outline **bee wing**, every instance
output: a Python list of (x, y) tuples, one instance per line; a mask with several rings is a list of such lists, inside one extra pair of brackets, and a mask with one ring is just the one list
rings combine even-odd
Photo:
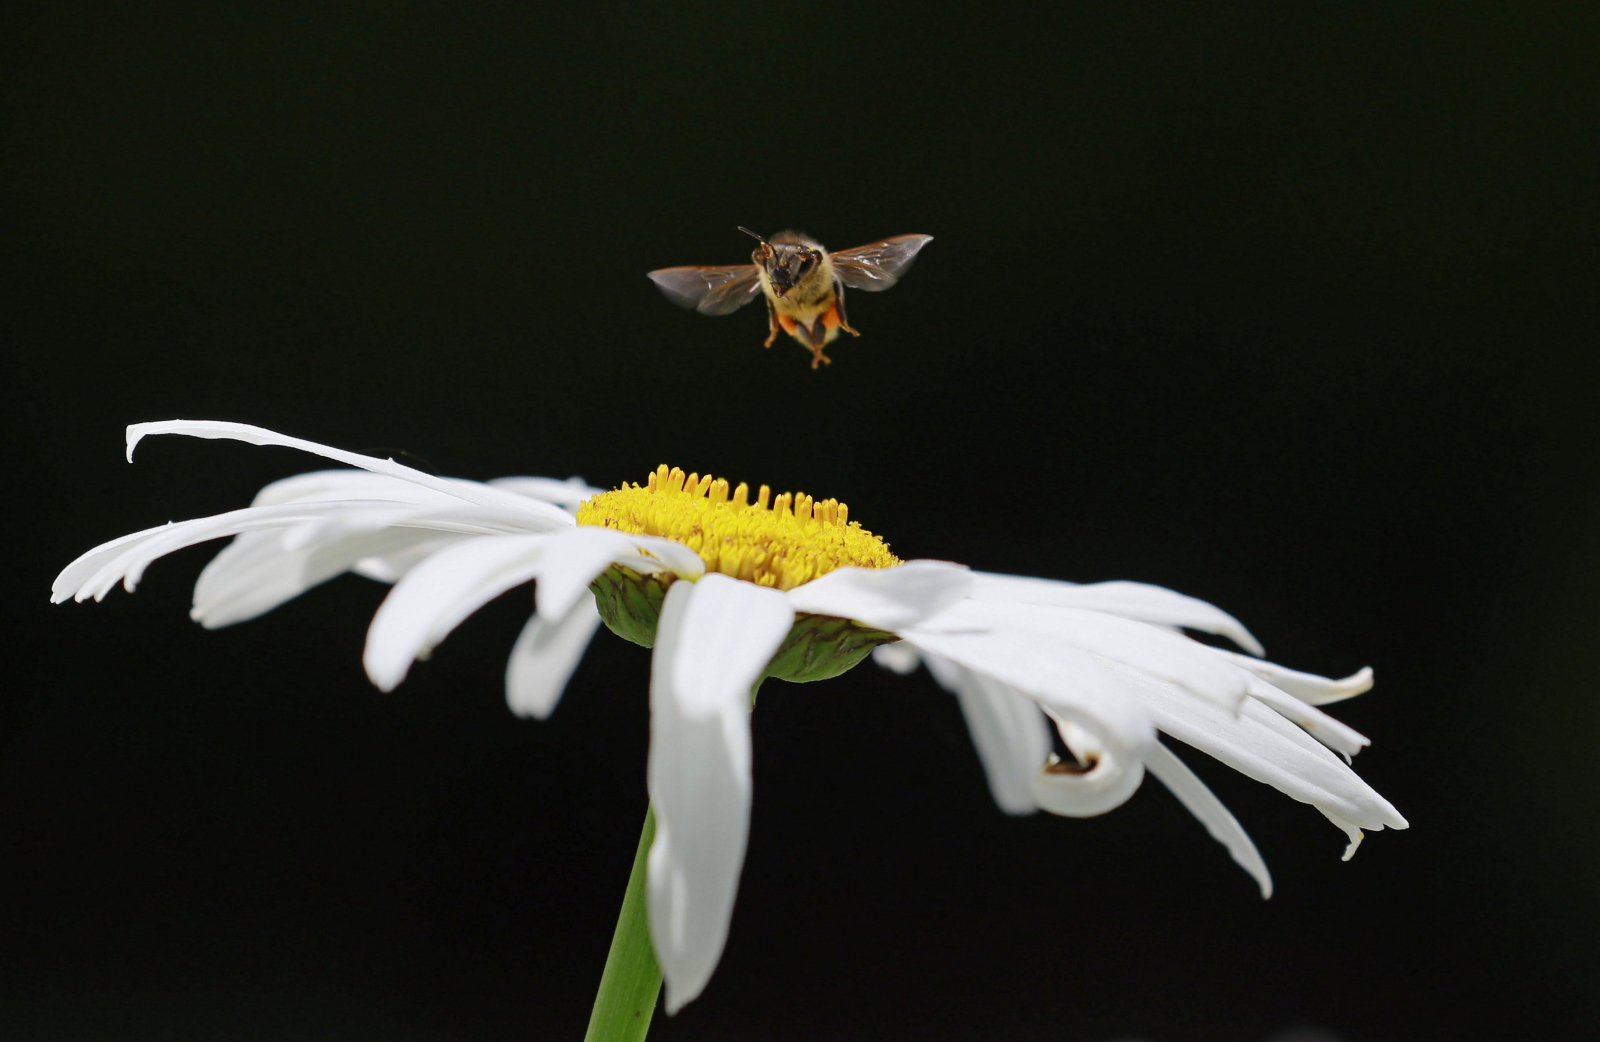
[(759, 293), (758, 269), (753, 265), (734, 266), (689, 266), (661, 269), (649, 272), (648, 276), (672, 302), (686, 308), (692, 308), (703, 314), (715, 316), (728, 314), (751, 302)]
[(846, 287), (867, 291), (881, 291), (893, 286), (910, 267), (917, 254), (934, 237), (921, 234), (908, 234), (894, 237), (860, 247), (832, 253), (831, 258), (836, 271)]

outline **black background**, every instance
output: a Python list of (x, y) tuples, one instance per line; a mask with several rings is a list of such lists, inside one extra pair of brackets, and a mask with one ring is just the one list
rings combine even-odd
[[(635, 481), (660, 462), (842, 499), (902, 555), (1075, 580), (1140, 578), (1210, 599), (1249, 623), (1277, 662), (1338, 676), (1371, 663), (1379, 686), (1337, 713), (1375, 739), (1356, 766), (1415, 826), (1375, 835), (1344, 865), (1341, 835), (1310, 808), (1191, 756), (1261, 845), (1279, 887), (1270, 903), (1157, 783), (1100, 820), (1005, 819), (992, 807), (955, 705), (928, 680), (861, 669), (826, 685), (769, 685), (755, 718), (757, 793), (752, 839), (728, 949), (707, 992), (651, 1038), (1255, 1040), (1300, 1023), (1352, 1040), (1582, 1038), (1594, 1027), (1600, 516), (1595, 410), (1596, 18), (1592, 4), (982, 5), (957, 13), (861, 4), (536, 7), (511, 4), (60, 4), (11, 17), (3, 47), (6, 443), (8, 688), (0, 729), (1, 1035), (8, 1039), (579, 1039), (644, 807), (647, 653), (602, 633), (550, 722), (517, 721), (504, 709), (499, 675), (529, 598), (519, 590), (472, 618), (391, 696), (371, 689), (357, 659), (381, 586), (347, 576), (247, 625), (209, 634), (185, 618), (190, 584), (215, 545), (182, 552), (100, 606), (47, 606), (48, 580), (78, 552), (135, 528), (242, 506), (262, 483), (319, 465), (290, 451), (163, 437), (121, 461), (124, 424), (173, 417), (239, 420), (476, 479), (514, 472)], [(893, 293), (852, 297), (853, 339), (818, 373), (789, 340), (764, 352), (759, 308), (714, 320), (673, 309), (642, 276), (660, 265), (740, 262), (751, 246), (734, 225), (804, 228), (836, 249), (911, 230), (937, 237)]]

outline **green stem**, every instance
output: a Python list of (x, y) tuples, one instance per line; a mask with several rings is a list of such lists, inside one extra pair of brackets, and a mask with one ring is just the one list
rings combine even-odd
[(650, 938), (647, 909), (647, 869), (648, 853), (655, 834), (655, 819), (652, 805), (647, 812), (619, 916), (584, 1042), (640, 1042), (646, 1037), (662, 982), (662, 975), (656, 960)]

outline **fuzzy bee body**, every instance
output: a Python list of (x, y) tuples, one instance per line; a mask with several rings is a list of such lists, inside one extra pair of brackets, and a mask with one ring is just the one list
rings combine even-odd
[(859, 333), (848, 325), (844, 304), (845, 287), (876, 291), (892, 287), (932, 236), (903, 235), (831, 255), (820, 243), (798, 232), (786, 231), (767, 239), (741, 227), (760, 242), (749, 265), (725, 267), (692, 266), (657, 270), (648, 274), (670, 300), (709, 315), (727, 314), (754, 300), (759, 293), (768, 304), (769, 334), (763, 346), (771, 346), (780, 331), (788, 334), (812, 353), (812, 369), (832, 361), (823, 351), (842, 331), (858, 337)]

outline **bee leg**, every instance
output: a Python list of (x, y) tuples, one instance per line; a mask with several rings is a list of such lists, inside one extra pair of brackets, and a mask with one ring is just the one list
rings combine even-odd
[(766, 301), (769, 320), (769, 335), (762, 346), (769, 349), (773, 344), (780, 331), (780, 327), (776, 313), (770, 299)]
[(853, 336), (860, 336), (860, 333), (849, 326), (846, 313), (844, 287), (841, 281), (836, 279), (834, 284), (835, 296), (833, 307), (837, 314), (839, 328)]
[(811, 363), (811, 367), (814, 371), (819, 368), (819, 364), (831, 364), (831, 358), (824, 354), (821, 346), (812, 346), (813, 357)]

